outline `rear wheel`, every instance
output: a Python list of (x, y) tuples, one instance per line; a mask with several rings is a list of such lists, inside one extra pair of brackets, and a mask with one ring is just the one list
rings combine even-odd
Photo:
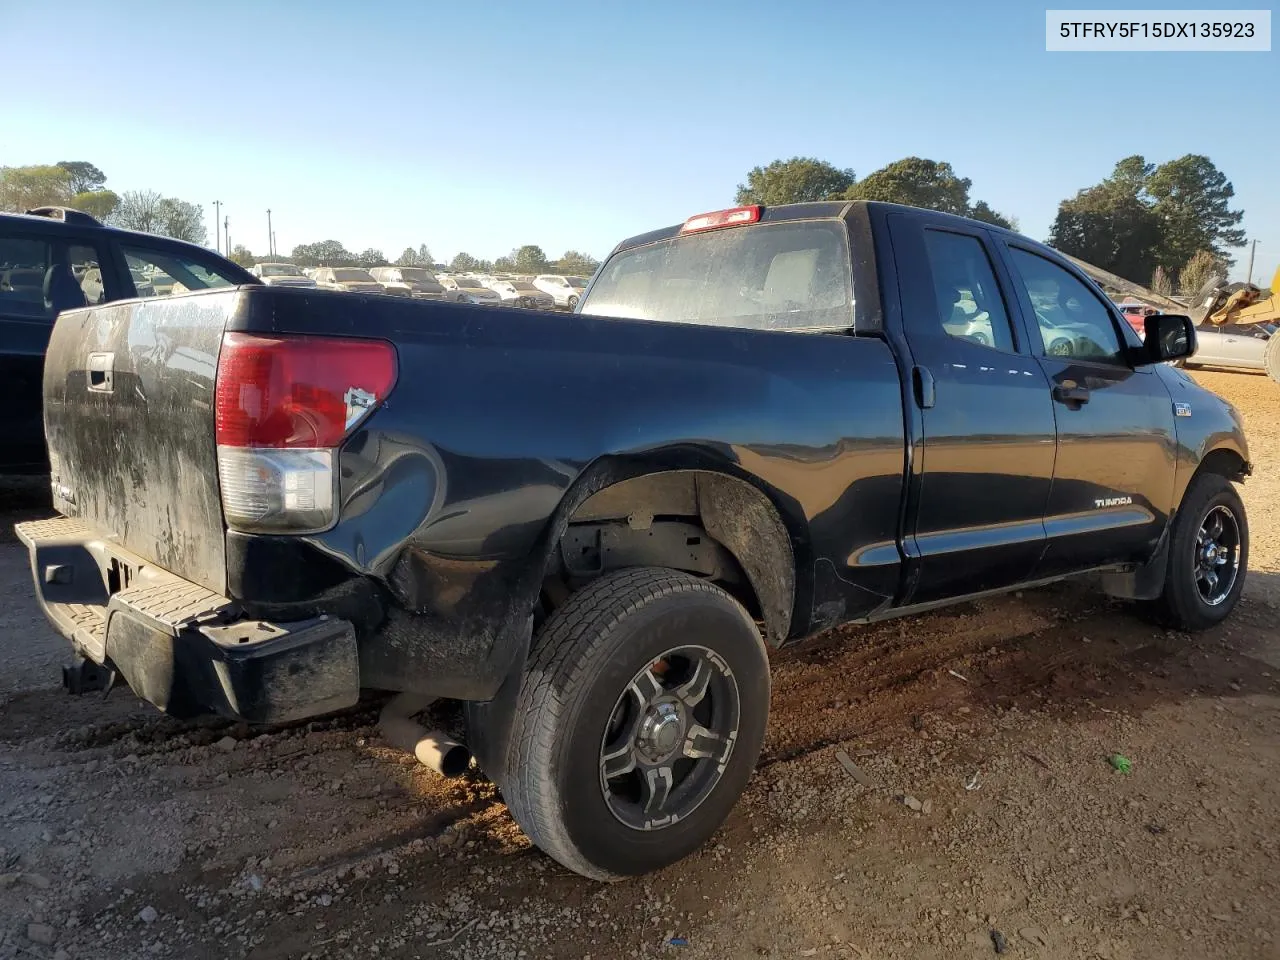
[(718, 587), (690, 575), (664, 568), (635, 568), (600, 577), (564, 602), (542, 626), (521, 684), (505, 768), (498, 779), (512, 815), (536, 845), (571, 870), (595, 879), (614, 880), (655, 870), (681, 859), (703, 844), (723, 822), (750, 777), (762, 745), (768, 713), (769, 683), (767, 653), (756, 626), (741, 605)]
[(567, 300), (567, 304), (568, 308), (572, 310), (578, 305), (579, 301), (579, 297), (575, 295), (571, 295)]
[(1171, 536), (1169, 560), (1164, 591), (1157, 603), (1157, 613), (1162, 621), (1175, 628), (1187, 631), (1205, 630), (1220, 623), (1232, 612), (1243, 590), (1248, 560), (1248, 525), (1243, 503), (1231, 482), (1220, 474), (1202, 473), (1194, 479), (1178, 509)]

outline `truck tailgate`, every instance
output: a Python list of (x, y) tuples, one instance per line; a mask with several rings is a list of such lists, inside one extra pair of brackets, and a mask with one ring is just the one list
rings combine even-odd
[(226, 319), (235, 312), (241, 293), (231, 290), (124, 303), (63, 313), (55, 323), (46, 357), (44, 377), (45, 419), (55, 509), (82, 520), (96, 533), (148, 561), (221, 595), (226, 589), (225, 538), (218, 483), (213, 402), (217, 360)]

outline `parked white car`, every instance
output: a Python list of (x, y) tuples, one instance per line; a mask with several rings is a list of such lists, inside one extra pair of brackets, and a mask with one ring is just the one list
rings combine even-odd
[(445, 298), (445, 288), (430, 271), (422, 267), (410, 267), (388, 266), (373, 268), (369, 271), (372, 277), (383, 286), (388, 293), (412, 296), (418, 298), (439, 300)]
[(533, 286), (552, 297), (556, 306), (571, 309), (575, 308), (583, 293), (588, 282), (586, 278), (575, 276), (547, 275), (539, 275), (533, 281)]
[(479, 280), (470, 277), (458, 276), (440, 277), (439, 280), (445, 292), (445, 299), (463, 303), (478, 303), (497, 304), (501, 302), (501, 297), (494, 291), (482, 285)]
[(365, 269), (350, 267), (321, 267), (316, 271), (315, 280), (318, 288), (357, 293), (378, 294), (388, 292)]
[(300, 268), (292, 264), (264, 262), (256, 264), (249, 271), (263, 280), (264, 284), (271, 286), (280, 286), (313, 288), (317, 285), (314, 279), (305, 275)]
[(489, 289), (498, 294), (504, 304), (532, 309), (552, 309), (554, 302), (553, 298), (536, 287), (530, 281), (518, 280), (496, 280), (490, 284)]

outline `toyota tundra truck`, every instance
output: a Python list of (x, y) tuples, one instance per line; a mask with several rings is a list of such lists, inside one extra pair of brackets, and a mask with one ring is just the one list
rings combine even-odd
[(55, 322), (44, 371), (44, 415), (57, 519), (20, 524), (42, 609), (87, 665), (123, 678), (138, 696), (179, 717), (211, 712), (256, 723), (292, 721), (350, 706), (365, 693), (462, 700), (467, 746), (534, 843), (571, 870), (604, 881), (655, 870), (699, 848), (725, 819), (756, 765), (768, 719), (770, 651), (842, 624), (865, 623), (1082, 575), (1182, 631), (1206, 630), (1230, 615), (1242, 592), (1249, 554), (1246, 513), (1235, 487), (1251, 470), (1239, 414), (1170, 363), (1193, 353), (1196, 333), (1186, 316), (1147, 316), (1142, 339), (1088, 276), (1053, 250), (997, 226), (880, 202), (825, 202), (716, 211), (626, 240), (612, 251), (571, 314), (256, 286), (69, 310)]

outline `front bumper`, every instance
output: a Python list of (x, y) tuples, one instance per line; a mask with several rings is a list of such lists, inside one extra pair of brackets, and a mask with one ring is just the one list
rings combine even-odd
[(275, 623), (244, 618), (232, 601), (160, 568), (104, 539), (79, 520), (62, 518), (17, 524), (17, 537), (28, 547), (36, 595), (45, 615), (82, 656), (119, 672), (137, 695), (174, 716), (189, 717), (210, 712), (252, 722), (285, 722), (328, 712), (355, 704), (359, 694), (359, 658), (354, 627), (348, 621), (327, 616), (299, 622)]

